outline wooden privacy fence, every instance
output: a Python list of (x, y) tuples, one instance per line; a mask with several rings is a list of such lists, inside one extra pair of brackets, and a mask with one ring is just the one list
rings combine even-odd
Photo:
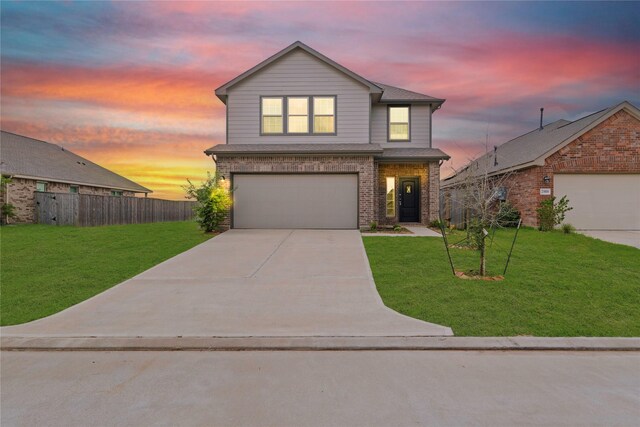
[(41, 224), (87, 226), (143, 223), (190, 220), (194, 218), (193, 208), (196, 202), (190, 201), (174, 201), (146, 198), (64, 193), (35, 192), (36, 212), (36, 221)]

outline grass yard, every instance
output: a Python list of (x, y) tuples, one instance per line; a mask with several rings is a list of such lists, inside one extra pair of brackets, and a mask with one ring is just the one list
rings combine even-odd
[[(542, 232), (532, 229), (521, 229), (507, 273), (503, 281), (466, 280), (453, 277), (442, 240), (428, 237), (363, 237), (378, 290), (387, 306), (408, 316), (452, 327), (455, 335), (472, 336), (640, 336), (640, 249), (608, 243), (577, 234), (566, 235), (559, 232)], [(514, 230), (502, 230), (496, 233), (493, 246), (488, 253), (488, 271), (493, 274), (502, 274)], [(450, 249), (457, 270), (478, 269), (478, 252), (464, 249)], [(450, 237), (450, 244), (459, 241), (464, 235), (460, 233)]]
[(93, 227), (73, 227), (38, 225), (5, 226), (0, 229), (0, 325), (19, 324), (50, 315), (89, 298), (165, 260), (209, 239), (211, 235), (202, 233), (195, 222), (169, 222), (162, 223)]

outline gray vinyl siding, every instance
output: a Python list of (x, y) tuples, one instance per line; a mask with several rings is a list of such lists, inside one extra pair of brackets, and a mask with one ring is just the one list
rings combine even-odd
[(411, 142), (388, 142), (387, 119), (388, 121), (387, 110), (387, 104), (374, 104), (372, 107), (372, 116), (371, 143), (382, 144), (383, 148), (388, 146), (399, 147), (413, 147), (417, 145), (424, 146), (430, 146), (430, 106), (422, 104), (411, 104), (411, 120), (410, 124), (411, 136)]
[[(369, 89), (365, 86), (325, 63), (300, 50), (296, 50), (278, 60), (264, 69), (228, 89), (227, 114), (227, 135), (229, 144), (271, 143), (283, 144), (297, 143), (369, 143)], [(276, 96), (299, 95), (337, 95), (336, 122), (337, 135), (260, 135), (260, 96)]]

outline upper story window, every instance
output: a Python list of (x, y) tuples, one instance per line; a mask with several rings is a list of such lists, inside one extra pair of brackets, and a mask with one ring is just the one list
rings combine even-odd
[(331, 134), (335, 133), (335, 97), (314, 97), (313, 100), (314, 107), (313, 108), (313, 125), (314, 133), (321, 134)]
[(36, 191), (39, 192), (46, 192), (47, 190), (47, 183), (45, 182), (36, 182)]
[(262, 110), (262, 134), (280, 134), (284, 133), (283, 118), (283, 97), (264, 97), (262, 100), (261, 112)]
[(72, 193), (76, 194), (79, 193), (79, 187), (77, 186), (70, 186), (69, 188), (69, 192)]
[(288, 119), (287, 124), (287, 133), (300, 133), (305, 134), (309, 132), (309, 97), (287, 97), (287, 115)]
[(389, 141), (410, 141), (410, 106), (388, 106), (388, 135)]
[(119, 190), (111, 190), (110, 194), (113, 196), (119, 197), (123, 196), (123, 191)]
[(336, 135), (336, 96), (288, 96), (284, 97), (261, 97), (261, 135), (299, 135), (304, 134), (323, 135)]

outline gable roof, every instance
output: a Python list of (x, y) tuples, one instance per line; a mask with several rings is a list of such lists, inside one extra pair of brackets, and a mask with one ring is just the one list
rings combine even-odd
[(380, 93), (383, 91), (370, 81), (339, 64), (299, 41), (297, 41), (251, 68), (215, 90), (216, 95), (224, 102), (229, 88), (259, 71), (294, 50), (300, 49), (335, 68), (357, 81), (368, 87), (372, 93)]
[(544, 126), (542, 130), (536, 129), (498, 146), (496, 151), (487, 153), (467, 165), (459, 172), (443, 180), (444, 185), (456, 183), (475, 171), (487, 172), (492, 175), (537, 165), (543, 165), (546, 158), (595, 127), (614, 114), (624, 109), (633, 115), (640, 119), (640, 110), (626, 100), (616, 105), (585, 116), (574, 121), (558, 120)]
[(258, 72), (294, 50), (300, 49), (327, 64), (333, 67), (366, 86), (367, 86), (372, 94), (380, 94), (380, 102), (384, 103), (403, 102), (433, 103), (439, 106), (446, 100), (384, 84), (373, 82), (348, 69), (308, 46), (300, 41), (297, 41), (285, 48), (219, 87), (215, 90), (215, 94), (225, 103), (228, 89), (243, 80)]
[(1, 131), (0, 144), (0, 174), (5, 175), (33, 179), (40, 179), (46, 181), (60, 182), (136, 192), (141, 193), (148, 193), (152, 191), (124, 177), (102, 167), (55, 144), (50, 143), (4, 131)]

